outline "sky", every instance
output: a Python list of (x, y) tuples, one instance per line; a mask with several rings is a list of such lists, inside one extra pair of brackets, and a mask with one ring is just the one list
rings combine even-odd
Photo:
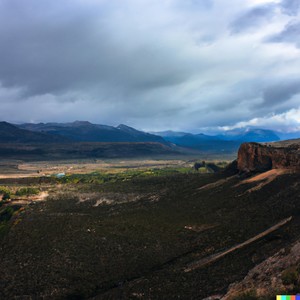
[(251, 126), (290, 132), (300, 130), (300, 0), (59, 0), (0, 0), (0, 119), (13, 123), (32, 122), (70, 122), (76, 120), (85, 120), (99, 124), (117, 125), (121, 123), (146, 131), (177, 130), (196, 132), (217, 131)]

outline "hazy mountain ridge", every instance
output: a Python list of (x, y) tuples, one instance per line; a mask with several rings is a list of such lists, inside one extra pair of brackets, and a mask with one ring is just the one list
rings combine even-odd
[(252, 128), (247, 128), (243, 129), (236, 129), (227, 131), (224, 133), (216, 136), (222, 140), (240, 141), (245, 142), (268, 142), (279, 141), (280, 137), (277, 135), (275, 131), (270, 130), (266, 129)]
[(201, 133), (197, 134), (188, 133), (182, 132), (168, 131), (160, 132), (156, 132), (156, 134), (160, 135), (166, 140), (179, 146), (187, 147), (195, 149), (208, 151), (212, 150), (216, 150), (224, 152), (231, 151), (237, 151), (241, 143), (246, 142), (271, 142), (280, 140), (279, 136), (273, 131), (264, 129), (248, 128), (240, 129), (229, 130), (221, 134), (215, 135), (210, 135)]
[(162, 137), (140, 131), (125, 125), (121, 124), (116, 127), (105, 125), (95, 124), (85, 121), (76, 121), (72, 123), (43, 123), (35, 124), (29, 123), (18, 125), (19, 129), (20, 128), (37, 132), (42, 132), (53, 135), (60, 136), (64, 137), (70, 140), (78, 142), (156, 142), (160, 143), (167, 144), (167, 143)]
[[(247, 127), (247, 128), (228, 130), (219, 134), (213, 135), (204, 134), (202, 133), (194, 134), (186, 132), (167, 131), (157, 132), (151, 132), (154, 134), (159, 135), (163, 137), (168, 140), (170, 139), (181, 138), (185, 136), (192, 136), (204, 140), (242, 141), (245, 142), (251, 141), (258, 142), (266, 142), (277, 141), (281, 139), (278, 133), (272, 130)], [(297, 137), (297, 132), (291, 135)], [(282, 132), (280, 136), (285, 136)], [(300, 133), (298, 133), (298, 137), (300, 137)], [(285, 134), (288, 135), (290, 134)]]

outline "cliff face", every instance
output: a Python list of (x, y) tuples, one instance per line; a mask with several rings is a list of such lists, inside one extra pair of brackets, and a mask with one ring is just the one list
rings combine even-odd
[(280, 145), (264, 145), (256, 143), (243, 143), (240, 147), (238, 152), (237, 167), (240, 172), (261, 172), (277, 168), (283, 168), (300, 169), (300, 143), (295, 143), (285, 147), (281, 147)]

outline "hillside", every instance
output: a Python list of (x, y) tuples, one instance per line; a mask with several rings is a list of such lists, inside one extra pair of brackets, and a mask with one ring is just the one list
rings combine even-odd
[(69, 142), (69, 143), (34, 144), (18, 143), (0, 144), (0, 154), (2, 158), (9, 159), (39, 160), (68, 159), (93, 158), (108, 158), (135, 157), (163, 155), (171, 155), (182, 154), (178, 149), (160, 143), (150, 142), (141, 142), (137, 143), (133, 142), (101, 143), (97, 142), (89, 143), (88, 142), (74, 143)]
[(72, 123), (44, 123), (34, 124), (30, 123), (26, 124), (18, 125), (20, 128), (36, 132), (45, 132), (45, 133), (66, 138), (72, 141), (81, 142), (156, 142), (165, 144), (167, 143), (162, 137), (140, 131), (128, 126), (122, 124), (116, 127), (104, 125), (93, 124), (89, 122), (83, 121), (76, 121)]
[(57, 159), (80, 158), (93, 158), (102, 157), (104, 158), (144, 156), (153, 155), (172, 155), (185, 152), (177, 147), (173, 146), (160, 137), (139, 131), (125, 125), (120, 125), (116, 127), (92, 124), (88, 122), (78, 122), (62, 124), (51, 123), (45, 124), (28, 124), (17, 126), (4, 122), (0, 122), (0, 156), (5, 159), (11, 158), (20, 159), (38, 159)]
[(58, 143), (67, 142), (69, 141), (65, 138), (61, 136), (54, 136), (44, 133), (35, 132), (28, 130), (18, 128), (18, 127), (6, 122), (0, 122), (0, 143), (47, 143), (45, 144), (52, 143)]

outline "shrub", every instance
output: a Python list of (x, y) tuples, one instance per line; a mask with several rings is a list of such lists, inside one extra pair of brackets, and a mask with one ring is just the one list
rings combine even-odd
[(11, 198), (11, 193), (9, 189), (5, 187), (0, 187), (0, 195), (2, 195), (2, 199), (3, 201), (8, 200)]
[(25, 188), (19, 188), (21, 189), (17, 190), (16, 194), (17, 196), (21, 196), (34, 195), (39, 194), (39, 189), (35, 188), (27, 187), (23, 187)]
[(13, 215), (15, 210), (14, 209), (14, 208), (10, 206), (8, 207), (7, 207), (3, 210), (1, 211), (0, 216), (0, 222), (6, 222), (10, 220)]

